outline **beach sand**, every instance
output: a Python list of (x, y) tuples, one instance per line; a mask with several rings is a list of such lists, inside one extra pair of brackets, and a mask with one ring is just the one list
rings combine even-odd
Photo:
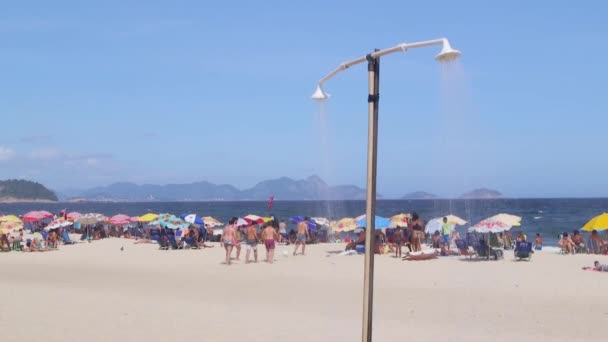
[[(223, 250), (218, 246), (204, 250), (160, 251), (154, 244), (136, 245), (130, 240), (109, 239), (71, 246), (61, 246), (59, 251), (44, 253), (0, 253), (0, 337), (2, 341), (214, 341), (282, 341), (289, 342), (332, 341), (360, 341), (362, 300), (363, 257), (332, 254), (343, 249), (343, 244), (308, 245), (306, 256), (291, 257), (291, 247), (278, 246), (275, 265), (263, 263), (246, 265), (242, 261), (230, 266), (223, 265)], [(596, 259), (608, 264), (607, 256), (562, 255), (546, 252), (536, 253), (530, 262), (515, 262), (508, 251), (503, 261), (466, 261), (459, 256), (427, 261), (403, 261), (387, 256), (378, 256), (376, 260), (374, 341), (608, 341), (608, 274), (582, 271), (580, 266), (589, 266)]]

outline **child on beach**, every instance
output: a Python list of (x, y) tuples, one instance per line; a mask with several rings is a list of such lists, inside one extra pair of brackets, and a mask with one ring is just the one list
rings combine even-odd
[(536, 233), (536, 235), (534, 243), (534, 250), (538, 250), (538, 251), (542, 250), (543, 245), (543, 241), (541, 235), (538, 233)]

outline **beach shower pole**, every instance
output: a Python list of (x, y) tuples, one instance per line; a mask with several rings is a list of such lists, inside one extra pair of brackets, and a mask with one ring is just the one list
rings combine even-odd
[(415, 48), (436, 45), (442, 45), (442, 51), (435, 57), (438, 62), (449, 62), (458, 58), (461, 53), (457, 50), (452, 49), (447, 39), (442, 38), (434, 40), (412, 43), (403, 43), (391, 48), (383, 50), (377, 50), (363, 57), (343, 63), (336, 69), (320, 80), (315, 91), (311, 97), (316, 100), (325, 100), (330, 97), (323, 89), (323, 84), (337, 74), (356, 64), (368, 61), (368, 84), (369, 88), (368, 101), (368, 143), (367, 166), (366, 211), (366, 229), (364, 275), (363, 310), (362, 333), (362, 342), (372, 342), (373, 302), (374, 255), (376, 196), (377, 156), (378, 125), (379, 83), (380, 57), (395, 52), (406, 51), (411, 48)]

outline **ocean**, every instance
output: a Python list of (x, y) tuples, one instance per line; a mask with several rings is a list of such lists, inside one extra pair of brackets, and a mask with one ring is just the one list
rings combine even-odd
[[(608, 199), (584, 199), (525, 199), (455, 200), (379, 200), (377, 204), (377, 215), (388, 217), (400, 213), (417, 212), (424, 221), (448, 214), (454, 214), (473, 224), (498, 213), (508, 213), (523, 217), (521, 227), (513, 227), (513, 231), (523, 231), (530, 235), (540, 233), (547, 244), (556, 244), (559, 234), (581, 228), (589, 219), (608, 210)], [(284, 201), (276, 200), (271, 211), (267, 210), (267, 202), (242, 201), (236, 202), (168, 202), (102, 203), (93, 202), (81, 203), (8, 203), (0, 204), (0, 213), (21, 215), (32, 210), (45, 210), (56, 213), (65, 208), (68, 212), (75, 211), (83, 213), (94, 212), (110, 216), (120, 213), (132, 216), (138, 216), (148, 212), (180, 214), (185, 213), (196, 213), (202, 216), (212, 216), (226, 223), (230, 217), (251, 214), (266, 216), (271, 214), (280, 219), (287, 219), (293, 216), (327, 217), (334, 219), (345, 217), (355, 217), (365, 212), (365, 201)], [(468, 226), (458, 228), (464, 232)]]

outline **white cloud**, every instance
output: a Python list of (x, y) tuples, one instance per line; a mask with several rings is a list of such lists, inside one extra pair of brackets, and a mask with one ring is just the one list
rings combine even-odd
[(42, 160), (50, 160), (59, 158), (62, 154), (60, 150), (55, 148), (49, 147), (45, 147), (47, 148), (41, 148), (33, 150), (29, 155), (31, 159)]
[(4, 146), (0, 146), (0, 162), (7, 161), (13, 158), (15, 155), (16, 154), (14, 150), (10, 148)]

